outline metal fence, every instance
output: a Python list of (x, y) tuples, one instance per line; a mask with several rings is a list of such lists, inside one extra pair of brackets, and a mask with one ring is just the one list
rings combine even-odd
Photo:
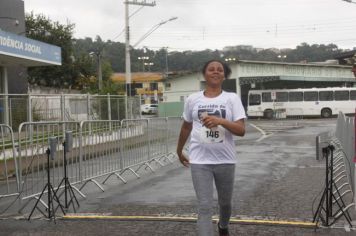
[(355, 184), (354, 186), (355, 180), (355, 167), (354, 163), (355, 151), (355, 117), (348, 117), (344, 115), (344, 114), (340, 112), (338, 116), (337, 121), (335, 133), (336, 138), (340, 141), (340, 144), (345, 155), (346, 161), (350, 168), (347, 168), (348, 176), (350, 182), (354, 192), (355, 188)]
[(3, 123), (17, 129), (21, 123), (25, 122), (48, 121), (71, 121), (94, 120), (111, 120), (134, 119), (140, 118), (140, 96), (131, 97), (112, 95), (68, 94), (0, 94), (0, 123)]
[(21, 195), (23, 200), (34, 196), (41, 192), (42, 188), (47, 182), (47, 174), (46, 170), (47, 162), (47, 150), (49, 147), (49, 138), (55, 137), (57, 140), (57, 150), (51, 150), (51, 152), (57, 151), (54, 160), (50, 161), (51, 171), (51, 182), (53, 186), (58, 186), (62, 179), (64, 171), (63, 166), (63, 157), (64, 153), (63, 148), (63, 144), (66, 131), (72, 131), (73, 135), (73, 151), (67, 154), (68, 170), (68, 177), (71, 182), (75, 183), (80, 182), (79, 149), (79, 122), (25, 122), (20, 125), (18, 135), (18, 153), (19, 165), (18, 169), (19, 177), (19, 182), (22, 183), (21, 188)]
[[(50, 179), (52, 186), (56, 189), (64, 187), (62, 183), (65, 171), (64, 160), (66, 160), (67, 167), (66, 176), (73, 187), (81, 196), (86, 197), (81, 191), (90, 181), (104, 191), (103, 185), (110, 177), (114, 175), (124, 182), (123, 173), (129, 171), (139, 178), (139, 170), (143, 168), (155, 172), (153, 162), (160, 166), (172, 162), (181, 124), (181, 118), (170, 118), (134, 119), (118, 120), (91, 120), (79, 122), (74, 121), (30, 122), (24, 122), (19, 126), (16, 140), (14, 139), (11, 127), (4, 125), (0, 126), (2, 155), (1, 177), (3, 183), (0, 184), (0, 198), (7, 196), (17, 196), (22, 201), (27, 200), (22, 209), (26, 207), (33, 199), (37, 198), (47, 183), (47, 162), (50, 161)], [(72, 134), (73, 144), (70, 152), (65, 152), (65, 135), (69, 130)], [(54, 159), (49, 159), (50, 154), (55, 151)], [(55, 145), (50, 145), (50, 139), (55, 140)], [(14, 148), (17, 147), (17, 156)], [(45, 207), (45, 202), (41, 201)]]
[(15, 149), (15, 145), (13, 132), (11, 127), (8, 126), (1, 123), (0, 128), (0, 183), (1, 181), (0, 190), (0, 199), (13, 196), (17, 196), (19, 193), (19, 179), (15, 177), (18, 176), (16, 172), (18, 170), (18, 166)]
[(335, 223), (343, 215), (350, 225), (351, 227), (351, 217), (348, 211), (352, 207), (354, 207), (356, 202), (354, 193), (355, 189), (355, 166), (354, 162), (355, 154), (355, 117), (347, 117), (342, 113), (340, 112), (337, 119), (336, 129), (334, 131), (325, 132), (321, 133), (316, 136), (316, 159), (321, 160), (325, 158), (326, 164), (326, 176), (324, 193), (319, 204), (318, 210), (314, 216), (314, 221), (319, 218), (324, 226), (329, 226)]

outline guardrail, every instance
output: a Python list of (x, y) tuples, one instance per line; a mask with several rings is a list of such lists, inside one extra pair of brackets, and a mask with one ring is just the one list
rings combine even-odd
[(348, 117), (344, 115), (344, 114), (340, 112), (338, 116), (337, 121), (335, 133), (336, 138), (340, 141), (340, 144), (345, 154), (345, 158), (347, 158), (347, 162), (351, 164), (351, 168), (348, 169), (348, 177), (352, 187), (353, 191), (355, 191), (355, 167), (354, 163), (355, 151), (355, 117)]
[[(321, 160), (326, 155), (324, 150), (330, 148), (334, 155), (333, 161), (326, 167), (327, 169), (326, 173), (331, 173), (328, 182), (330, 185), (326, 191), (329, 191), (329, 199), (325, 199), (327, 207), (324, 216), (322, 213), (318, 213), (323, 224), (328, 226), (334, 223), (339, 217), (344, 216), (351, 226), (351, 218), (347, 211), (352, 207), (354, 207), (356, 202), (355, 195), (355, 155), (355, 137), (356, 133), (355, 126), (355, 121), (356, 117), (348, 117), (340, 112), (337, 119), (337, 122), (335, 131), (320, 133), (316, 138), (316, 159)], [(332, 209), (334, 204), (337, 204), (338, 211), (333, 213)], [(328, 222), (329, 218), (333, 218), (335, 220)], [(315, 215), (313, 219), (317, 219), (317, 215)], [(334, 189), (333, 192), (329, 188)]]
[[(117, 176), (122, 182), (127, 183), (122, 176), (124, 172), (129, 171), (140, 179), (139, 170), (143, 168), (154, 171), (153, 161), (162, 167), (167, 162), (171, 163), (177, 141), (181, 123), (181, 118), (170, 118), (136, 119), (118, 121), (108, 120), (89, 120), (80, 122), (68, 121), (44, 122), (24, 122), (19, 127), (18, 138), (15, 143), (11, 127), (4, 125), (0, 127), (3, 140), (0, 146), (3, 150), (4, 173), (6, 184), (0, 184), (0, 198), (6, 195), (18, 196), (21, 201), (27, 200), (20, 210), (24, 209), (32, 200), (37, 199), (47, 182), (47, 158), (49, 154), (48, 149), (55, 149), (55, 157), (50, 162), (50, 180), (53, 187), (57, 190), (65, 186), (59, 186), (62, 182), (64, 174), (64, 151), (65, 133), (71, 130), (73, 143), (70, 153), (66, 151), (66, 158), (67, 168), (66, 175), (71, 185), (81, 196), (85, 197), (82, 190), (88, 183), (92, 182), (104, 192), (102, 185), (113, 175)], [(11, 168), (15, 174), (9, 174), (9, 159), (12, 159), (15, 166)], [(54, 137), (57, 141), (54, 146), (50, 144), (49, 139)], [(11, 181), (16, 184), (11, 185), (9, 179), (10, 175), (17, 176)], [(15, 145), (19, 145), (17, 155), (15, 151)], [(47, 207), (46, 203), (41, 200), (41, 204)], [(106, 179), (99, 184), (100, 178)]]
[(19, 196), (19, 179), (17, 178), (18, 174), (17, 169), (18, 171), (18, 165), (16, 157), (14, 137), (12, 128), (8, 125), (0, 124), (0, 180), (3, 184), (0, 185), (0, 201), (4, 198), (15, 196)]
[(322, 148), (323, 158), (325, 161), (325, 171), (326, 169), (324, 190), (320, 198), (320, 201), (317, 209), (314, 213), (313, 222), (317, 222), (321, 221), (322, 225), (328, 227), (334, 224), (342, 217), (344, 217), (351, 228), (352, 226), (352, 220), (349, 211), (352, 207), (354, 207), (352, 186), (350, 183), (347, 173), (351, 166), (346, 156), (340, 141), (335, 136)]
[(73, 134), (73, 151), (67, 154), (68, 174), (68, 178), (71, 182), (76, 183), (80, 182), (79, 147), (79, 122), (57, 122), (27, 122), (23, 123), (19, 126), (18, 141), (18, 151), (19, 167), (18, 165), (19, 181), (21, 183), (21, 194), (22, 200), (36, 196), (40, 193), (47, 180), (46, 174), (47, 156), (46, 151), (49, 146), (49, 138), (53, 137), (57, 137), (57, 147), (56, 158), (50, 162), (51, 172), (51, 181), (53, 186), (57, 186), (63, 177), (63, 146), (61, 145), (64, 141), (65, 131), (71, 130)]

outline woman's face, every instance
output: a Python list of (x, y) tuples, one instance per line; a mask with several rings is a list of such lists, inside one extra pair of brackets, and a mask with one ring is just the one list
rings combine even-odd
[(205, 70), (204, 77), (206, 81), (208, 86), (214, 87), (221, 86), (224, 79), (224, 68), (222, 64), (218, 62), (212, 61), (214, 62), (209, 63)]

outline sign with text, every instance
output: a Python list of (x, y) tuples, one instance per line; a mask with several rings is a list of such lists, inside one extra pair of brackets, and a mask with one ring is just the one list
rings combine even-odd
[(31, 60), (36, 61), (42, 62), (54, 65), (61, 65), (61, 48), (57, 46), (52, 45), (35, 40), (30, 39), (22, 36), (0, 30), (0, 54)]

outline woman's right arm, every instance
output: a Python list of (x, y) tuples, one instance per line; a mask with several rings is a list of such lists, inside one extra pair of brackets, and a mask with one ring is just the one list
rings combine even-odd
[(189, 165), (189, 161), (188, 158), (184, 156), (183, 152), (183, 148), (191, 132), (192, 128), (192, 123), (190, 123), (186, 121), (184, 121), (182, 125), (179, 137), (177, 148), (177, 154), (181, 163), (186, 167), (190, 166)]

